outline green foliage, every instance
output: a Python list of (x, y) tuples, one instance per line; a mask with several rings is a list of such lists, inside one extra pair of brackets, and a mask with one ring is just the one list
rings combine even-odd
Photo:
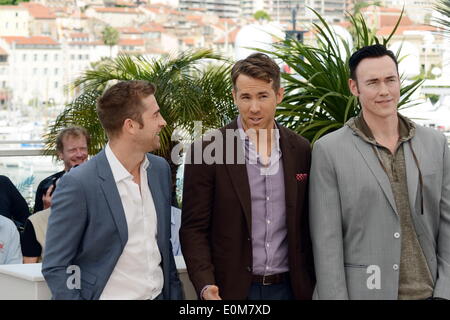
[(255, 12), (253, 16), (256, 20), (262, 20), (271, 21), (271, 17), (270, 16), (266, 11), (262, 10), (259, 10)]
[(108, 26), (105, 27), (102, 32), (102, 40), (104, 44), (110, 46), (110, 48), (118, 43), (120, 35), (119, 31), (114, 28), (113, 27), (108, 25)]
[(357, 1), (354, 5), (353, 15), (355, 16), (360, 13), (361, 10), (370, 6), (381, 6), (381, 1), (369, 1), (371, 2), (363, 1)]
[(30, 188), (31, 188), (34, 183), (35, 179), (36, 178), (32, 175), (33, 176), (29, 176), (22, 181), (18, 183), (18, 184), (16, 187), (20, 193), (23, 193)]
[(114, 59), (105, 59), (96, 65), (95, 69), (86, 71), (79, 79), (75, 81), (74, 86), (82, 89), (82, 94), (66, 107), (49, 129), (45, 137), (47, 154), (53, 154), (55, 147), (54, 143), (56, 135), (61, 129), (69, 125), (79, 125), (85, 127), (93, 137), (89, 154), (96, 154), (105, 144), (107, 139), (96, 113), (96, 101), (106, 88), (119, 80), (146, 80), (155, 84), (157, 88), (155, 95), (162, 115), (168, 124), (160, 134), (161, 148), (156, 153), (165, 157), (170, 161), (170, 153), (172, 148), (177, 142), (171, 141), (172, 134), (176, 128), (188, 133), (192, 133), (195, 121), (201, 121), (205, 129), (220, 127), (231, 121), (238, 114), (234, 106), (231, 92), (230, 67), (226, 62), (213, 66), (206, 66), (206, 62), (212, 59), (218, 61), (222, 57), (212, 54), (211, 50), (200, 50), (193, 52), (186, 52), (174, 58), (168, 57), (157, 59), (150, 59), (125, 55), (121, 55)]
[[(316, 45), (308, 45), (291, 38), (276, 44), (274, 52), (262, 51), (274, 55), (283, 61), (293, 70), (295, 74), (282, 74), (285, 84), (285, 96), (277, 111), (277, 121), (307, 138), (312, 143), (322, 136), (342, 127), (348, 119), (358, 114), (360, 110), (358, 99), (352, 95), (348, 87), (349, 72), (348, 60), (351, 55), (349, 44), (334, 33), (332, 29), (318, 13), (314, 11), (322, 24), (313, 24), (318, 39)], [(369, 30), (362, 16), (355, 17), (350, 16), (351, 23), (355, 26), (356, 34), (355, 50), (367, 45), (378, 43), (385, 45), (389, 42), (399, 23), (401, 16), (391, 34), (385, 39), (379, 39)], [(422, 80), (418, 80), (401, 88), (402, 97), (399, 106), (405, 104), (413, 92), (421, 84)], [(345, 55), (338, 50), (339, 42), (345, 49)]]
[(430, 99), (430, 100), (433, 105), (439, 100), (440, 96), (441, 95), (435, 94), (425, 94), (425, 97)]
[(5, 5), (16, 5), (20, 3), (21, 2), (29, 2), (29, 0), (0, 0), (0, 6)]
[(445, 17), (443, 18), (437, 18), (433, 20), (438, 23), (446, 32), (450, 32), (450, 0), (438, 0), (434, 7), (436, 11), (437, 11)]

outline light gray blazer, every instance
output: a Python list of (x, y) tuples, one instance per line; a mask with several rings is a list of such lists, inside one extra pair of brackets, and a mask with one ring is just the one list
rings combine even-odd
[[(43, 262), (42, 272), (52, 293), (54, 299), (98, 299), (102, 292), (128, 240), (128, 232), (126, 219), (118, 190), (104, 150), (89, 161), (73, 169), (62, 177), (53, 196), (52, 207), (46, 238), (46, 250)], [(161, 266), (164, 274), (163, 299), (181, 299), (183, 295), (170, 243), (171, 191), (170, 169), (168, 163), (162, 158), (148, 153), (150, 164), (147, 169), (148, 182), (154, 202), (157, 215), (157, 241), (162, 259)], [(81, 271), (81, 289), (69, 289), (66, 283), (72, 272), (67, 273), (67, 268), (71, 265), (78, 265)]]
[[(347, 125), (335, 132), (327, 135), (316, 142), (313, 149), (310, 179), (310, 224), (317, 281), (314, 299), (398, 299), (398, 290), (401, 243), (400, 238), (393, 237), (396, 232), (400, 233), (400, 222), (389, 180), (382, 168), (371, 146), (354, 133)], [(404, 144), (408, 190), (412, 217), (416, 232), (434, 281), (434, 296), (450, 299), (450, 155), (446, 138), (436, 130), (417, 126), (415, 136), (408, 142)], [(367, 268), (372, 265), (378, 266), (380, 271), (380, 289), (369, 289), (366, 282), (373, 273), (367, 273)], [(418, 170), (411, 151), (411, 144), (416, 155), (423, 176), (424, 214), (421, 216), (419, 177)]]

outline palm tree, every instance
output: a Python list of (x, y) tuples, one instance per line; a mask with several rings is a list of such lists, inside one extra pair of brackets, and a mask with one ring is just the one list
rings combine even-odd
[(112, 55), (112, 47), (116, 45), (119, 41), (120, 35), (118, 30), (109, 25), (108, 25), (103, 29), (102, 34), (102, 39), (104, 44), (109, 46), (110, 50), (110, 59)]
[[(124, 80), (146, 80), (155, 84), (157, 88), (155, 95), (162, 114), (168, 124), (160, 134), (161, 147), (156, 153), (166, 158), (171, 163), (174, 180), (178, 164), (171, 161), (171, 149), (180, 142), (170, 140), (175, 129), (180, 129), (185, 138), (192, 135), (195, 121), (201, 121), (204, 131), (211, 128), (221, 127), (235, 118), (237, 111), (234, 105), (231, 92), (230, 65), (219, 56), (214, 54), (209, 50), (201, 50), (194, 52), (186, 52), (174, 58), (168, 57), (157, 59), (147, 59), (141, 56), (135, 56), (121, 55), (114, 59), (106, 59), (97, 64), (94, 69), (86, 71), (81, 77), (74, 82), (74, 86), (82, 90), (82, 94), (69, 104), (50, 127), (48, 132), (45, 136), (47, 154), (54, 154), (55, 146), (55, 137), (61, 129), (70, 125), (79, 125), (85, 127), (92, 136), (89, 154), (96, 154), (103, 148), (107, 141), (106, 135), (98, 119), (96, 112), (96, 100), (112, 82)], [(219, 64), (211, 65), (211, 60)]]
[(448, 32), (450, 33), (450, 0), (440, 0), (436, 3), (435, 8), (435, 10), (444, 16), (443, 18), (436, 18), (435, 21)]
[[(349, 77), (348, 60), (352, 53), (348, 42), (335, 34), (333, 30), (317, 12), (313, 10), (322, 24), (313, 24), (317, 38), (317, 44), (311, 45), (305, 44), (292, 38), (286, 39), (275, 45), (275, 50), (271, 51), (259, 50), (274, 55), (285, 63), (293, 70), (294, 74), (282, 74), (285, 84), (285, 96), (277, 111), (277, 120), (282, 124), (292, 129), (305, 137), (312, 143), (322, 136), (343, 126), (348, 119), (358, 114), (360, 110), (357, 98), (352, 95), (347, 84)], [(354, 45), (356, 49), (377, 43), (387, 45), (398, 26), (402, 14), (388, 38), (378, 39), (374, 33), (370, 31), (361, 15), (355, 17), (350, 15), (350, 20), (356, 31), (356, 37)], [(421, 79), (410, 84), (403, 86), (401, 90), (402, 97), (399, 106), (404, 105), (421, 83)], [(340, 46), (344, 50), (338, 50)]]

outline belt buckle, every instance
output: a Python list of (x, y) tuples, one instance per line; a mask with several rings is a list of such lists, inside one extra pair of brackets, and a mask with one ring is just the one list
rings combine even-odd
[(262, 283), (264, 286), (269, 285), (273, 284), (270, 282), (266, 282), (266, 275), (263, 275), (263, 283)]

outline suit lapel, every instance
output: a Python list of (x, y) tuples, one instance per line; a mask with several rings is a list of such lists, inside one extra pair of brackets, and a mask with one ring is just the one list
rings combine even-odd
[[(287, 219), (295, 216), (297, 200), (297, 181), (295, 177), (297, 164), (295, 159), (299, 157), (295, 155), (296, 151), (294, 144), (292, 144), (289, 136), (286, 129), (284, 127), (278, 126), (280, 135), (280, 146), (282, 153), (283, 171), (284, 175), (286, 207), (286, 215)], [(288, 224), (289, 226), (289, 219)]]
[(411, 139), (408, 144), (408, 142), (403, 143), (404, 153), (405, 156), (406, 172), (409, 200), (411, 209), (411, 213), (416, 211), (412, 209), (415, 208), (418, 186), (419, 178), (418, 169), (413, 156), (411, 148), (414, 148), (417, 157), (420, 164), (421, 154), (420, 149), (417, 145), (415, 139)]
[(147, 168), (147, 176), (149, 188), (152, 196), (156, 212), (157, 224), (157, 239), (158, 247), (161, 248), (162, 239), (165, 221), (164, 216), (164, 198), (162, 194), (161, 185), (151, 162)]
[[(234, 189), (238, 197), (244, 212), (245, 217), (249, 234), (251, 234), (251, 197), (248, 174), (247, 171), (246, 164), (238, 164), (238, 152), (244, 148), (240, 139), (234, 136), (234, 141), (233, 145), (234, 149), (234, 160), (233, 164), (226, 163), (226, 142), (224, 145), (224, 158), (223, 160), (227, 169)], [(230, 125), (226, 126), (224, 131), (222, 133), (225, 140), (227, 129), (237, 130), (237, 118)]]
[(364, 159), (372, 173), (375, 177), (383, 191), (390, 204), (397, 216), (398, 214), (390, 182), (388, 177), (385, 171), (383, 170), (379, 161), (371, 146), (355, 135), (353, 135), (353, 139), (356, 146), (358, 150)]
[(128, 232), (127, 223), (123, 207), (117, 187), (108, 161), (104, 150), (103, 150), (98, 154), (97, 161), (97, 168), (99, 176), (101, 180), (100, 185), (110, 210), (113, 219), (118, 230), (121, 241), (123, 247), (125, 246), (128, 239)]

